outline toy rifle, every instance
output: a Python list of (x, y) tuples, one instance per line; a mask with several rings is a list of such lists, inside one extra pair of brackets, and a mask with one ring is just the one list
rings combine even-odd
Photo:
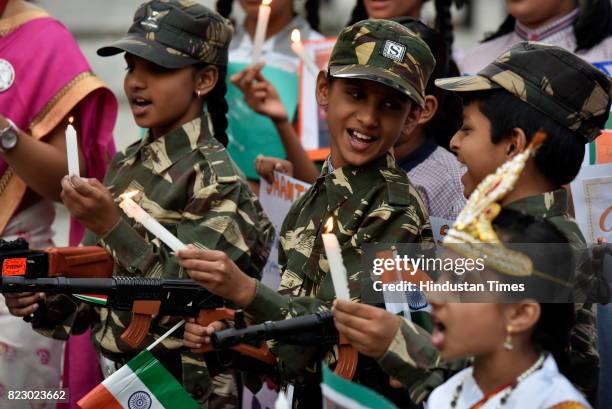
[[(1, 281), (0, 292), (5, 293), (38, 292), (50, 294), (70, 294), (81, 300), (98, 306), (121, 311), (132, 311), (133, 317), (130, 325), (120, 338), (133, 348), (137, 348), (149, 331), (151, 320), (156, 315), (197, 317), (197, 322), (205, 326), (214, 321), (225, 319), (241, 320), (239, 312), (226, 308), (225, 300), (213, 294), (190, 279), (170, 279), (131, 277), (86, 278), (56, 277), (28, 278), (24, 276), (4, 276)], [(271, 365), (275, 363), (275, 359), (269, 352), (265, 344), (260, 348), (242, 344), (231, 348), (239, 352)], [(192, 350), (198, 353), (212, 352), (212, 346)]]
[(211, 339), (213, 346), (217, 349), (230, 348), (241, 343), (273, 340), (293, 345), (302, 345), (339, 344), (339, 355), (335, 373), (347, 379), (351, 379), (356, 369), (358, 356), (356, 350), (341, 340), (333, 322), (333, 315), (331, 311), (325, 311), (289, 319), (277, 321), (269, 321), (244, 328), (235, 328), (219, 331), (212, 334)]

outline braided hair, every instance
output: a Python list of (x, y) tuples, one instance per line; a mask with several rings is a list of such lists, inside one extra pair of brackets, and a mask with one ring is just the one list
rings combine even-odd
[(211, 119), (214, 137), (226, 147), (228, 143), (228, 137), (226, 131), (228, 126), (227, 113), (229, 108), (225, 96), (227, 89), (226, 81), (227, 71), (227, 66), (216, 66), (218, 70), (218, 79), (216, 85), (206, 97), (206, 107)]
[[(574, 35), (576, 39), (576, 48), (574, 52), (583, 50), (587, 50), (595, 46), (612, 34), (612, 7), (609, 0), (578, 0), (579, 14), (573, 25)], [(482, 42), (487, 42), (505, 35), (514, 31), (516, 20), (512, 15), (508, 15), (497, 31), (487, 35)]]
[(225, 18), (229, 19), (232, 12), (233, 6), (233, 0), (217, 0), (216, 3), (216, 11)]
[(320, 0), (306, 0), (304, 8), (305, 8), (307, 22), (312, 29), (318, 31), (320, 25), (319, 10)]
[(350, 26), (360, 21), (367, 19), (369, 17), (363, 0), (357, 0), (355, 5), (352, 11), (350, 19), (348, 23), (347, 22), (347, 26)]

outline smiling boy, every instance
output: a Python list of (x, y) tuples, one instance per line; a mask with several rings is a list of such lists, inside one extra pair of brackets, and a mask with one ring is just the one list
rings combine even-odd
[[(319, 74), (316, 91), (318, 103), (326, 109), (331, 138), (331, 153), (314, 185), (292, 207), (284, 222), (280, 240), (279, 263), (282, 273), (279, 293), (253, 280), (237, 268), (223, 253), (192, 248), (178, 253), (190, 276), (212, 292), (234, 302), (258, 321), (278, 320), (328, 309), (335, 297), (327, 258), (322, 243), (323, 226), (330, 217), (334, 220), (333, 232), (339, 240), (348, 279), (351, 299), (361, 300), (363, 292), (372, 287), (369, 274), (361, 266), (362, 244), (367, 243), (407, 243), (433, 241), (426, 207), (389, 151), (402, 132), (410, 132), (417, 124), (424, 98), (425, 85), (435, 63), (428, 46), (410, 31), (397, 23), (383, 20), (365, 20), (343, 30), (340, 34), (331, 56), (328, 72)], [(284, 379), (295, 382), (295, 397), (299, 407), (318, 407), (321, 403), (319, 383), (320, 362), (323, 357), (332, 364), (336, 358), (331, 348), (322, 346), (300, 347), (278, 344), (272, 349), (279, 361), (279, 369)], [(353, 379), (385, 394), (402, 407), (412, 407), (404, 391), (390, 388), (388, 380), (374, 361), (363, 358)], [(190, 323), (186, 328), (186, 346), (208, 342), (206, 329)]]

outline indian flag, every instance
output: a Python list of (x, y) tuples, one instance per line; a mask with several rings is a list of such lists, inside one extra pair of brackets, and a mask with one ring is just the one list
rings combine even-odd
[(102, 306), (106, 306), (107, 304), (108, 296), (106, 295), (100, 295), (80, 294), (73, 294), (73, 297), (91, 304), (101, 305)]
[(336, 409), (397, 409), (397, 407), (383, 396), (370, 389), (345, 379), (335, 374), (325, 365), (323, 365), (323, 383), (321, 384), (323, 399), (323, 409), (331, 408)]
[(91, 391), (77, 403), (83, 409), (160, 409), (167, 408), (196, 409), (200, 407), (176, 380), (148, 350), (144, 350), (138, 355)]

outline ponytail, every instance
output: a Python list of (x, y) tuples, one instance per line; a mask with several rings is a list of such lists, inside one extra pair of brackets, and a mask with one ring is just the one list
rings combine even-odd
[(579, 9), (579, 16), (574, 24), (574, 33), (576, 40), (576, 52), (583, 50), (587, 50), (595, 46), (612, 34), (612, 7), (609, 0), (584, 0), (578, 1)]
[(229, 19), (232, 12), (233, 2), (233, 0), (217, 0), (216, 5), (216, 11), (224, 17)]
[(541, 313), (540, 318), (534, 329), (532, 336), (532, 340), (536, 346), (543, 350), (551, 353), (554, 358), (561, 373), (574, 383), (580, 375), (573, 372), (569, 353), (570, 347), (571, 331), (575, 323), (575, 315), (574, 304), (553, 303), (540, 303)]
[(211, 119), (214, 136), (219, 142), (225, 146), (228, 144), (228, 137), (226, 131), (228, 124), (227, 116), (228, 106), (225, 96), (227, 89), (226, 81), (227, 71), (227, 67), (223, 66), (217, 66), (219, 73), (217, 84), (215, 86), (208, 95), (206, 99), (206, 106)]
[(350, 19), (347, 25), (348, 26), (352, 25), (358, 22), (363, 20), (368, 19), (368, 16), (366, 8), (363, 0), (357, 0), (354, 8), (353, 9)]
[(508, 15), (504, 21), (499, 28), (495, 32), (487, 34), (482, 42), (487, 42), (503, 36), (514, 31), (515, 24), (516, 20), (512, 15)]
[(319, 8), (320, 0), (306, 0), (305, 5), (305, 9), (307, 20), (309, 24), (312, 29), (318, 31), (320, 23), (319, 12)]

